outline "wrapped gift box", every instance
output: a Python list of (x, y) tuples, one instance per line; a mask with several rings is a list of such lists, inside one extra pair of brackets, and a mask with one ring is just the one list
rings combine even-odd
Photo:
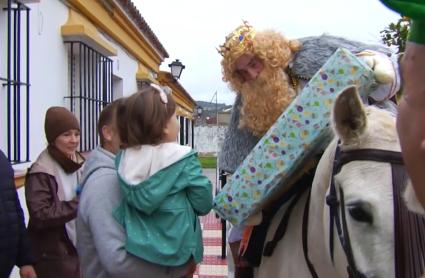
[(267, 200), (277, 191), (286, 191), (285, 186), (290, 186), (288, 182), (297, 171), (302, 170), (303, 165), (307, 158), (315, 154), (331, 141), (332, 135), (330, 124), (332, 107), (337, 95), (341, 90), (350, 85), (356, 85), (361, 96), (366, 97), (373, 83), (373, 73), (371, 69), (346, 49), (338, 49), (314, 76), (254, 148), (237, 169), (228, 182), (216, 196), (214, 200), (214, 209), (220, 217), (229, 221), (233, 224), (242, 224), (251, 215), (261, 209)]

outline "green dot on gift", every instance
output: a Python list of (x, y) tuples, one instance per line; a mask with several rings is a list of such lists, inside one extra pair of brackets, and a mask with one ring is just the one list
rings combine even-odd
[(339, 69), (338, 72), (338, 74), (344, 74), (344, 69)]

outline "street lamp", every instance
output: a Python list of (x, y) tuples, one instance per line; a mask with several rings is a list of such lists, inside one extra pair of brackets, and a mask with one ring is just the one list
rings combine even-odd
[(200, 106), (198, 106), (197, 109), (197, 113), (198, 117), (200, 117), (203, 111), (203, 108)]
[(173, 76), (174, 80), (178, 80), (180, 77), (182, 72), (185, 67), (177, 58), (176, 60), (172, 62), (172, 63), (168, 65), (171, 69), (171, 75)]

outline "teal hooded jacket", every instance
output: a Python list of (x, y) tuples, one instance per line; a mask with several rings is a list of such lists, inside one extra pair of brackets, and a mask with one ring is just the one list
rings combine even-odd
[[(185, 264), (192, 257), (197, 264), (202, 260), (203, 252), (202, 233), (198, 216), (208, 214), (212, 207), (212, 185), (209, 179), (203, 175), (197, 153), (192, 150), (190, 152), (174, 163), (160, 170), (145, 180), (135, 185), (129, 185), (120, 174), (118, 174), (119, 182), (123, 195), (123, 199), (119, 206), (114, 212), (114, 218), (125, 228), (127, 237), (125, 247), (128, 252), (143, 259), (157, 264), (169, 266), (177, 266)], [(116, 159), (116, 167), (118, 170), (123, 153), (119, 153)]]

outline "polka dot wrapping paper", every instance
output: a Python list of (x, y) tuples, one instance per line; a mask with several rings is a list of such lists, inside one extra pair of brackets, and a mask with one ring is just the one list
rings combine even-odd
[(261, 209), (267, 199), (276, 191), (286, 191), (285, 186), (295, 172), (303, 169), (303, 161), (322, 150), (332, 140), (332, 134), (330, 126), (332, 107), (337, 95), (346, 87), (350, 85), (356, 85), (362, 98), (366, 97), (374, 82), (372, 70), (355, 56), (347, 50), (340, 48), (334, 53), (303, 89), (300, 93), (288, 107), (240, 165), (224, 187), (220, 190), (214, 199), (214, 209), (220, 217), (229, 221), (234, 225), (243, 224), (248, 217)]

